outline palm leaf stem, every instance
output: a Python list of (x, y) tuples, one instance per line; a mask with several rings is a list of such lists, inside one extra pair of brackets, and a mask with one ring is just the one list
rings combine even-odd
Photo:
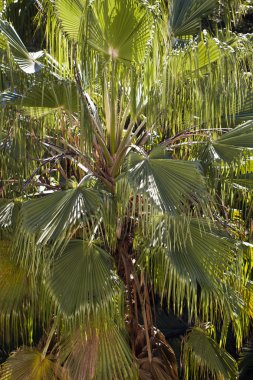
[(42, 359), (44, 359), (46, 357), (48, 350), (50, 344), (54, 335), (55, 331), (55, 324), (54, 322), (49, 333), (44, 347), (42, 353)]
[(137, 137), (139, 133), (145, 125), (147, 121), (147, 120), (146, 116), (144, 119), (139, 125), (136, 130), (132, 135), (131, 141), (132, 140), (133, 142), (133, 139)]
[(39, 0), (35, 0), (35, 3), (38, 8), (40, 11), (41, 12), (43, 13), (44, 11), (43, 6)]
[[(54, 144), (53, 144), (43, 141), (40, 140), (40, 143), (46, 147), (49, 151), (49, 148), (55, 151), (60, 154), (62, 154), (67, 158), (71, 160), (76, 164), (84, 171), (88, 173), (90, 169), (91, 172), (92, 170), (91, 165), (92, 157), (88, 158), (87, 156), (77, 149), (73, 147), (73, 146), (66, 142), (66, 140), (62, 138), (63, 143), (70, 147), (74, 154), (78, 156), (82, 156), (82, 158), (85, 162), (85, 164), (87, 168), (76, 160), (74, 159), (73, 155), (68, 152), (67, 152), (62, 148)], [(48, 136), (45, 136), (47, 139), (52, 137)]]
[(206, 133), (202, 130), (191, 132), (187, 130), (182, 132), (181, 132), (167, 139), (160, 143), (160, 146), (174, 145), (175, 142), (186, 138), (194, 136), (198, 136), (209, 137), (210, 133), (209, 132), (208, 134), (209, 130), (206, 130)]
[[(130, 145), (131, 141), (131, 135), (134, 125), (135, 122), (133, 118), (132, 118), (129, 123), (128, 127), (123, 138), (122, 139), (120, 144), (117, 150), (117, 154), (118, 156), (122, 154), (122, 150), (123, 152), (127, 146)], [(144, 104), (140, 104), (137, 108), (136, 110), (135, 119), (137, 119), (141, 113), (143, 108)], [(144, 124), (145, 126), (145, 123)], [(134, 139), (134, 136), (133, 137)]]
[(45, 159), (34, 171), (31, 175), (26, 181), (21, 191), (24, 192), (27, 187), (32, 181), (34, 177), (39, 171), (42, 167), (50, 162), (55, 161), (55, 162), (61, 158), (64, 157), (64, 154), (62, 153), (55, 156)]
[(114, 155), (116, 150), (116, 114), (115, 116), (116, 110), (115, 103), (116, 93), (115, 95), (116, 90), (115, 85), (116, 87), (116, 72), (117, 66), (116, 68), (116, 63), (113, 59), (112, 64), (111, 84), (111, 92), (110, 111), (111, 116), (110, 119), (110, 146), (111, 154)]
[(104, 140), (96, 130), (94, 131), (97, 139), (103, 152), (105, 158), (108, 165), (111, 166), (113, 163), (113, 159), (108, 149)]
[(64, 149), (61, 148), (53, 144), (47, 143), (49, 142), (40, 141), (42, 145), (44, 145), (50, 152), (49, 148), (59, 153), (63, 152), (61, 153), (65, 156), (64, 157), (70, 160), (76, 164), (80, 169), (86, 173), (90, 173), (88, 172), (93, 171), (92, 169), (89, 161), (86, 161), (89, 159), (83, 155), (82, 156), (86, 159), (85, 164), (87, 166), (85, 166), (74, 158), (71, 154), (65, 152)]
[[(131, 143), (137, 135), (142, 128), (143, 128), (146, 123), (147, 119), (145, 118), (140, 124), (134, 134), (131, 135), (134, 125), (134, 120), (131, 120), (128, 127), (124, 137), (121, 141), (121, 142), (117, 150), (116, 157), (113, 165), (111, 171), (112, 176), (114, 177), (117, 175), (122, 164), (122, 162), (125, 157), (127, 150), (131, 144)], [(139, 110), (138, 114), (142, 111), (140, 110)]]
[[(135, 145), (131, 145), (131, 141), (133, 141), (135, 136), (138, 132), (136, 131), (134, 135), (131, 138), (130, 135), (133, 125), (131, 125), (131, 130), (129, 128), (129, 134), (125, 140), (124, 138), (124, 144), (120, 144), (122, 145), (121, 149), (119, 148), (111, 170), (111, 175), (114, 177), (118, 175), (120, 168), (128, 150), (130, 147), (133, 148), (140, 148)], [(138, 126), (140, 127), (137, 128), (139, 132), (144, 125), (145, 125), (146, 121), (147, 120), (143, 120), (143, 122)], [(141, 150), (137, 149), (138, 152), (141, 152), (139, 151)]]
[(118, 173), (121, 166), (123, 160), (125, 156), (126, 150), (127, 152), (128, 145), (127, 145), (119, 152), (118, 152), (116, 157), (114, 161), (114, 163), (111, 169), (111, 173), (112, 177), (115, 177)]
[(101, 145), (104, 155), (108, 164), (111, 165), (113, 160), (105, 142), (104, 137), (99, 127), (94, 119), (91, 114), (87, 103), (87, 99), (82, 88), (82, 85), (80, 73), (77, 65), (76, 50), (76, 45), (73, 50), (73, 63), (75, 78), (77, 86), (81, 99), (83, 105), (86, 111), (88, 118), (90, 126), (95, 134), (96, 137)]

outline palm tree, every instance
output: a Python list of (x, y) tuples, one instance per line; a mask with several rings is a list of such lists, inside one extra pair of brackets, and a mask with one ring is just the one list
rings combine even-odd
[[(233, 334), (236, 349), (240, 350), (249, 331), (252, 316), (250, 243), (252, 207), (252, 158), (249, 150), (253, 148), (252, 38), (230, 32), (229, 28), (243, 9), (240, 1), (224, 1), (223, 5), (214, 0), (156, 0), (96, 0), (92, 1), (70, 0), (34, 1), (38, 8), (36, 19), (39, 28), (45, 28), (47, 50), (29, 52), (7, 18), (10, 4), (4, 7), (0, 21), (1, 39), (1, 122), (0, 161), (1, 190), (0, 217), (1, 233), (0, 290), (1, 330), (4, 352), (11, 353), (2, 365), (1, 379), (179, 379), (179, 371), (185, 379), (237, 379), (237, 361), (225, 349), (228, 336)], [(174, 315), (187, 323), (183, 335), (181, 372), (174, 352), (160, 326)], [(213, 25), (220, 14), (224, 21), (222, 30)], [(203, 19), (210, 28), (202, 29)]]

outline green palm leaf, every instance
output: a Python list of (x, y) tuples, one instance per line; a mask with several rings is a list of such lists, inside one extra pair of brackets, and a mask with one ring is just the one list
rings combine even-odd
[(8, 236), (8, 240), (10, 239), (11, 241), (11, 237), (12, 236), (7, 235), (13, 233), (14, 230), (17, 223), (19, 211), (21, 206), (21, 203), (17, 201), (11, 201), (8, 199), (1, 198), (3, 199), (0, 199), (0, 233), (4, 233), (6, 237)]
[(8, 91), (6, 91), (0, 94), (0, 105), (3, 106), (7, 104), (8, 103), (12, 103), (16, 101), (16, 100), (21, 98), (22, 96), (18, 94)]
[(42, 198), (29, 201), (24, 204), (21, 210), (21, 214), (23, 226), (29, 234), (38, 234), (38, 244), (45, 244), (51, 240), (59, 239), (62, 234), (66, 234), (70, 227), (76, 225), (79, 220), (88, 221), (98, 210), (101, 200), (98, 193), (94, 190), (83, 188), (78, 188), (65, 191), (60, 191), (48, 196)]
[(217, 141), (220, 144), (244, 148), (253, 148), (253, 121), (248, 121), (221, 136)]
[(131, 155), (129, 169), (120, 177), (127, 182), (135, 194), (142, 194), (143, 197), (150, 200), (158, 209), (174, 214), (180, 213), (185, 208), (187, 201), (196, 206), (202, 204), (206, 204), (208, 196), (205, 187), (204, 177), (202, 176), (200, 164), (197, 162), (183, 161), (161, 158), (161, 155), (156, 155), (155, 150), (149, 157), (145, 157), (135, 154)]
[(47, 114), (55, 111), (61, 109), (70, 113), (78, 112), (79, 108), (79, 102), (77, 90), (76, 86), (73, 82), (69, 82), (65, 81), (63, 82), (59, 81), (54, 83), (45, 83), (31, 87), (24, 95), (21, 100), (16, 101), (15, 103), (20, 105), (25, 108), (26, 113), (32, 116), (43, 116)]
[(207, 378), (209, 371), (211, 371), (212, 375), (222, 380), (226, 380), (229, 379), (234, 380), (238, 379), (238, 375), (237, 364), (234, 358), (224, 350), (220, 348), (218, 344), (203, 330), (195, 326), (187, 336), (184, 345), (184, 362), (186, 367), (185, 370), (185, 379), (187, 380), (193, 377), (195, 380), (199, 379)]
[(0, 229), (4, 229), (8, 228), (12, 226), (12, 217), (14, 206), (14, 202), (10, 202), (9, 200), (0, 199)]
[(189, 71), (190, 74), (195, 73), (199, 71), (202, 73), (208, 72), (210, 69), (210, 65), (215, 62), (220, 61), (222, 56), (224, 55), (225, 49), (223, 49), (218, 45), (217, 41), (209, 36), (205, 36), (205, 40), (201, 40), (199, 43), (194, 46), (189, 46), (189, 49), (186, 50), (186, 55), (185, 70)]
[(21, 336), (26, 340), (30, 332), (30, 326), (23, 322), (32, 315), (33, 309), (30, 304), (32, 292), (32, 285), (26, 271), (14, 262), (14, 261), (11, 257), (11, 242), (6, 240), (0, 240), (0, 285), (1, 289), (0, 298), (0, 332), (2, 344), (9, 344), (14, 342), (16, 343)]
[(61, 373), (61, 369), (60, 365), (56, 363), (54, 359), (49, 356), (45, 356), (40, 352), (36, 349), (24, 347), (13, 353), (7, 360), (3, 365), (3, 369), (1, 375), (1, 380), (7, 380), (11, 379), (20, 380), (58, 380), (62, 379)]
[(151, 37), (152, 18), (145, 8), (140, 6), (135, 0), (127, 0), (123, 2), (118, 0), (105, 0), (102, 2), (96, 1), (97, 6), (92, 9), (89, 15), (87, 42), (96, 50), (113, 58), (122, 60), (126, 62), (130, 62), (134, 61), (138, 63), (142, 62), (144, 58), (148, 41)]
[(85, 1), (75, 0), (56, 0), (55, 4), (57, 11), (57, 15), (59, 18), (61, 26), (65, 33), (72, 39), (76, 41), (78, 40), (82, 18), (83, 10), (84, 12), (86, 0)]
[(248, 121), (235, 128), (230, 131), (225, 133), (220, 137), (208, 144), (203, 153), (203, 160), (210, 163), (210, 160), (222, 160), (226, 162), (230, 163), (240, 157), (241, 157), (244, 152), (247, 153), (248, 150), (253, 149), (253, 121)]
[(69, 0), (59, 0), (55, 2), (58, 13), (58, 17), (63, 29), (71, 39), (77, 40), (80, 36), (83, 43), (85, 41), (94, 49), (104, 55), (109, 56), (113, 59), (123, 60), (125, 62), (135, 62), (139, 63), (143, 61), (147, 47), (147, 43), (151, 36), (152, 17), (137, 1), (133, 0), (120, 1), (118, 0), (111, 0), (95, 1), (89, 6), (77, 0), (73, 1)]
[[(99, 192), (93, 189), (89, 189), (84, 187), (80, 187), (64, 191), (59, 191), (42, 198), (29, 201), (23, 204), (20, 213), (19, 234), (19, 238), (16, 244), (16, 251), (23, 262), (30, 266), (37, 265), (39, 260), (42, 259), (40, 252), (44, 246), (50, 243), (50, 254), (54, 254), (56, 249), (65, 245), (75, 229), (81, 224), (85, 224), (88, 229), (83, 231), (89, 234), (91, 225), (98, 221), (101, 217), (100, 208), (102, 204), (102, 199)], [(27, 248), (32, 244), (33, 250), (31, 255), (31, 250)]]
[(11, 242), (0, 240), (0, 284), (1, 288), (0, 299), (0, 313), (3, 315), (9, 314), (21, 311), (23, 302), (24, 302), (27, 295), (29, 281), (26, 273), (23, 269), (18, 266), (11, 260), (10, 255)]
[(56, 260), (53, 265), (52, 272), (48, 278), (48, 291), (56, 302), (61, 312), (68, 316), (75, 315), (82, 313), (86, 315), (95, 314), (101, 309), (106, 310), (113, 306), (113, 300), (120, 288), (116, 282), (116, 278), (112, 271), (112, 262), (108, 253), (94, 243), (87, 242), (80, 240), (72, 240), (67, 246), (61, 255)]
[(21, 40), (12, 26), (6, 21), (0, 19), (0, 30), (7, 39), (11, 49), (11, 52), (15, 61), (19, 66), (25, 73), (30, 74), (40, 71), (43, 65), (37, 60), (43, 56), (43, 51), (36, 52), (32, 53), (29, 53)]
[(209, 13), (218, 5), (218, 0), (173, 0), (171, 2), (171, 16), (169, 24), (169, 33), (170, 31), (176, 36), (183, 36), (195, 34), (199, 32), (201, 24), (201, 21), (205, 15)]
[[(184, 241), (184, 243), (177, 241), (174, 246), (169, 247), (167, 254), (172, 266), (179, 275), (180, 278), (188, 279), (193, 284), (197, 287), (197, 282), (203, 288), (211, 290), (217, 288), (228, 267), (229, 262), (235, 261), (233, 251), (232, 253), (233, 244), (230, 240), (221, 234), (220, 231), (214, 228), (212, 230), (208, 225), (202, 226), (196, 221), (191, 221), (189, 228), (189, 231), (187, 223), (185, 223), (183, 236), (187, 237)], [(175, 227), (174, 224), (171, 230), (171, 236), (175, 233)]]
[(233, 184), (238, 185), (237, 188), (244, 190), (252, 191), (253, 189), (253, 173), (249, 173), (249, 174), (239, 176), (238, 178), (233, 179)]
[(236, 115), (236, 119), (240, 121), (241, 120), (252, 120), (253, 118), (253, 92), (251, 91), (249, 91), (241, 107), (237, 110)]
[[(239, 315), (244, 306), (241, 293), (233, 291), (236, 287), (240, 288), (240, 270), (241, 256), (239, 251), (237, 257), (234, 252), (234, 242), (223, 232), (216, 227), (201, 220), (189, 220), (183, 217), (165, 219), (164, 216), (157, 216), (149, 228), (145, 232), (145, 248), (142, 255), (141, 262), (145, 267), (150, 262), (150, 274), (159, 294), (167, 296), (168, 305), (172, 300), (175, 313), (181, 315), (186, 302), (191, 319), (202, 311), (206, 319), (215, 319), (215, 306), (211, 299), (219, 300), (219, 305), (215, 305), (219, 311), (224, 310), (228, 317), (236, 323), (235, 314)], [(212, 306), (210, 315), (208, 307), (210, 302)], [(200, 285), (201, 293), (198, 291)]]

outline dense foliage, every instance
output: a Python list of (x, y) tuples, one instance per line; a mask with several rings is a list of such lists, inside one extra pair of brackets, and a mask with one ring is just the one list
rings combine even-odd
[(251, 1), (229, 0), (40, 0), (0, 1), (0, 104), (0, 288), (1, 380), (114, 379), (239, 379), (252, 377), (252, 318), (253, 314), (252, 255), (253, 215), (252, 191), (253, 187), (253, 62), (252, 37), (245, 25), (252, 6)]

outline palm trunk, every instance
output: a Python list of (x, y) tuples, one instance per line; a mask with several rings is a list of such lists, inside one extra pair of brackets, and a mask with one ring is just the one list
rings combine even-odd
[[(126, 289), (126, 322), (130, 338), (131, 349), (138, 362), (140, 367), (139, 378), (144, 380), (148, 378), (155, 380), (178, 380), (178, 371), (176, 358), (174, 352), (167, 342), (164, 336), (153, 324), (155, 317), (152, 312), (152, 300), (149, 293), (149, 285), (144, 278), (141, 281), (134, 267), (133, 258), (132, 231), (118, 239), (117, 246), (115, 253), (115, 258), (118, 268), (118, 273), (125, 285)], [(143, 325), (138, 322), (141, 317)]]

